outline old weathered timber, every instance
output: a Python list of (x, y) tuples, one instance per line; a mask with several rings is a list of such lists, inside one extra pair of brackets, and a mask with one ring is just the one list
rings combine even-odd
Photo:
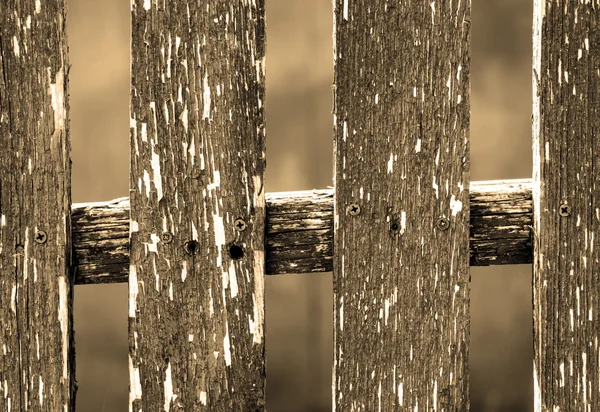
[(68, 64), (64, 1), (5, 0), (0, 2), (0, 341), (0, 411), (73, 411), (75, 404), (75, 382), (72, 305), (73, 279), (71, 268), (71, 175), (68, 124)]
[(600, 1), (559, 0), (536, 0), (534, 5), (533, 66), (533, 99), (534, 175), (533, 194), (535, 242), (533, 286), (534, 300), (534, 402), (536, 411), (600, 411), (600, 260)]
[(362, 410), (370, 411), (425, 410), (465, 411), (469, 409), (468, 356), (469, 319), (469, 140), (470, 2), (404, 2), (335, 0), (334, 100), (335, 156), (335, 191), (334, 297), (335, 317), (334, 346), (334, 408), (339, 411)]
[(134, 0), (132, 4), (131, 174), (130, 187), (131, 215), (131, 262), (129, 270), (130, 410), (215, 411), (264, 411), (265, 394), (264, 323), (264, 240), (265, 200), (263, 178), (265, 165), (264, 100), (265, 49), (263, 1), (239, 2), (216, 0), (155, 2), (148, 0)]
[[(307, 191), (266, 193), (267, 220), (266, 225), (266, 275), (325, 272), (333, 270), (333, 189)], [(470, 265), (477, 266), (532, 263), (531, 237), (532, 219), (531, 178), (511, 180), (471, 182), (470, 191)], [(76, 284), (123, 283), (128, 281), (129, 263), (129, 198), (120, 198), (106, 202), (74, 204), (72, 213), (73, 229), (73, 243), (77, 273)]]

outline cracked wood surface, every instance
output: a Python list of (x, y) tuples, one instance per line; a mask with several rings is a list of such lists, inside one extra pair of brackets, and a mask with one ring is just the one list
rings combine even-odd
[[(225, 0), (175, 0), (165, 3), (146, 0), (133, 0), (132, 5), (131, 165), (130, 190), (129, 343), (130, 410), (201, 411), (261, 411), (265, 409), (264, 258), (265, 197), (264, 190), (265, 149), (264, 118), (265, 58), (264, 5), (262, 0), (233, 2)], [(240, 232), (234, 224), (237, 218), (245, 219), (246, 229)]]
[(600, 243), (600, 0), (535, 0), (534, 5), (533, 56), (533, 166), (534, 246), (533, 301), (534, 347), (534, 411), (600, 411)]
[(2, 0), (0, 6), (0, 292), (0, 411), (73, 411), (75, 406), (75, 369), (73, 339), (73, 276), (71, 270), (71, 173), (68, 122), (68, 61), (65, 25), (66, 13), (64, 0)]
[[(334, 411), (366, 410), (370, 411), (425, 410), (467, 411), (469, 407), (469, 241), (470, 1), (446, 2), (388, 2), (384, 0), (361, 2), (334, 0), (334, 126), (335, 190), (333, 291), (334, 295), (334, 346), (333, 397)], [(361, 209), (357, 215), (346, 212), (354, 203)]]

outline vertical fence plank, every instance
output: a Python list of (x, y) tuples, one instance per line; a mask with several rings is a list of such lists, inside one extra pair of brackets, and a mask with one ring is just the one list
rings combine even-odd
[(170, 410), (253, 411), (264, 410), (265, 382), (264, 339), (264, 234), (265, 204), (263, 176), (265, 166), (264, 103), (264, 5), (262, 0), (235, 2), (217, 0), (155, 2), (151, 0), (133, 0), (132, 5), (131, 175), (131, 256), (129, 277), (130, 375), (130, 410)]
[(71, 175), (68, 127), (68, 64), (64, 1), (7, 0), (0, 3), (0, 323), (0, 409), (6, 411), (74, 411), (75, 395), (72, 303), (73, 279), (71, 271)]
[(334, 407), (341, 411), (442, 410), (468, 410), (469, 264), (469, 135), (470, 2), (404, 2), (336, 0), (335, 4), (335, 189), (334, 285), (335, 323)]
[(600, 411), (600, 296), (599, 263), (600, 236), (600, 1), (536, 0), (534, 7), (533, 63), (534, 219), (534, 399), (535, 411)]

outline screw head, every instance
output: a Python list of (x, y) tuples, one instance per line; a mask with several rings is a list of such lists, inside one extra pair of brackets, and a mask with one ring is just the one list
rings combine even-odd
[(450, 224), (449, 220), (448, 219), (444, 217), (439, 217), (436, 222), (436, 226), (439, 230), (444, 231), (445, 231), (449, 228)]
[(16, 245), (16, 252), (19, 254), (23, 254), (24, 252), (24, 246), (20, 244)]
[(47, 240), (47, 236), (46, 232), (40, 230), (36, 232), (35, 237), (35, 242), (39, 244), (44, 244)]
[(244, 219), (240, 217), (234, 221), (234, 225), (237, 231), (242, 232), (246, 230), (247, 226), (247, 225)]
[(172, 242), (173, 236), (170, 232), (163, 232), (161, 236), (161, 240), (166, 244), (168, 244)]
[(351, 204), (347, 206), (346, 210), (347, 214), (354, 216), (360, 214), (361, 210), (360, 206), (356, 203), (351, 203)]
[(571, 212), (571, 209), (569, 205), (565, 202), (563, 202), (559, 207), (559, 214), (564, 217), (570, 216)]

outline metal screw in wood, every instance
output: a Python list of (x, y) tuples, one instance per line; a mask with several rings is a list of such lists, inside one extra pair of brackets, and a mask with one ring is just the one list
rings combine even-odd
[(234, 223), (235, 228), (240, 232), (242, 232), (246, 230), (247, 226), (245, 220), (242, 218), (237, 218)]
[(361, 210), (360, 206), (356, 203), (351, 203), (351, 204), (347, 206), (346, 210), (347, 214), (354, 216), (360, 214)]
[(444, 217), (439, 217), (436, 222), (436, 226), (439, 230), (444, 231), (445, 231), (449, 228), (450, 224), (449, 220), (448, 219)]
[(161, 240), (166, 244), (168, 244), (172, 242), (173, 236), (170, 232), (163, 232), (161, 236)]
[(569, 205), (565, 203), (562, 203), (559, 208), (559, 214), (564, 217), (570, 216), (571, 213), (571, 209)]
[(39, 230), (41, 231), (37, 231), (35, 237), (35, 242), (39, 244), (44, 244), (47, 240), (47, 236), (46, 232)]

